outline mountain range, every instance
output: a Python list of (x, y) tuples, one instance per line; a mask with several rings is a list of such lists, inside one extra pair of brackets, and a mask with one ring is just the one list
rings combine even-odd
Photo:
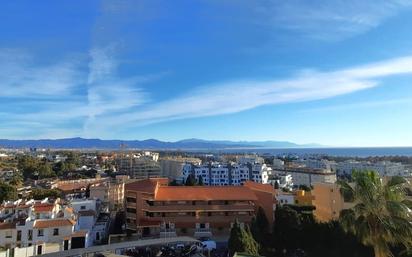
[(113, 140), (91, 139), (77, 137), (75, 138), (53, 139), (23, 140), (0, 139), (0, 148), (41, 148), (64, 149), (114, 149), (112, 150), (119, 149), (123, 146), (127, 148), (138, 149), (156, 149), (160, 150), (165, 149), (217, 149), (240, 148), (298, 148), (321, 147), (317, 144), (306, 144), (302, 145), (286, 141), (238, 141), (216, 140), (188, 139), (172, 142), (167, 142), (154, 139), (140, 140)]

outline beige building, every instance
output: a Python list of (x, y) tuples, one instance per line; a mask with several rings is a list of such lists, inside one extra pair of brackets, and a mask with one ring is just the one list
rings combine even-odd
[(197, 158), (183, 157), (178, 156), (180, 157), (168, 157), (162, 158), (159, 160), (161, 169), (161, 175), (170, 179), (171, 180), (177, 180), (182, 178), (183, 176), (183, 166), (188, 163), (194, 164), (195, 165), (199, 165), (201, 164), (201, 160)]
[(115, 210), (123, 208), (124, 198), (124, 186), (129, 177), (127, 176), (116, 176), (115, 181), (105, 181), (101, 183), (92, 185), (90, 187), (90, 197), (101, 200), (104, 206), (111, 210)]
[(312, 192), (313, 198), (314, 196), (313, 204), (316, 208), (314, 214), (317, 219), (322, 222), (327, 222), (331, 220), (335, 220), (339, 219), (340, 212), (344, 209), (348, 209), (352, 207), (354, 203), (345, 202), (340, 192), (339, 186), (335, 183), (315, 183)]

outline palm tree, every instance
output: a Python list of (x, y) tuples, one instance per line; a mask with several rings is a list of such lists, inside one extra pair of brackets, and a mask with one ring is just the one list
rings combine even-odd
[(406, 200), (406, 188), (409, 184), (403, 177), (392, 177), (387, 183), (383, 183), (382, 180), (376, 172), (372, 171), (355, 171), (353, 174), (353, 183), (339, 182), (341, 189), (341, 193), (346, 200), (355, 203), (352, 209), (343, 210), (340, 215), (340, 221), (346, 232), (353, 233), (365, 245), (373, 247), (375, 255), (375, 257), (384, 257), (393, 256), (390, 250), (391, 246), (401, 245), (408, 249), (412, 244), (412, 218), (411, 201)]

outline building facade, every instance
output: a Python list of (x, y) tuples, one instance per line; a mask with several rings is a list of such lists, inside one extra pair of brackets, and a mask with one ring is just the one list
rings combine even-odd
[(139, 179), (154, 178), (161, 177), (161, 170), (160, 165), (158, 161), (158, 154), (153, 153), (149, 152), (145, 152), (147, 153), (143, 155), (129, 155), (118, 158), (116, 161), (119, 172), (129, 176), (131, 178), (135, 179)]
[(321, 169), (299, 168), (287, 168), (282, 170), (278, 169), (273, 171), (272, 174), (276, 176), (276, 175), (281, 176), (287, 175), (291, 175), (294, 186), (305, 185), (309, 187), (313, 186), (314, 183), (335, 183), (337, 180), (336, 174), (334, 171)]
[(359, 170), (357, 171), (366, 170), (372, 170), (378, 172), (381, 177), (402, 176), (406, 177), (411, 175), (411, 172), (402, 164), (388, 161), (374, 162), (349, 160), (342, 162), (338, 162), (334, 167), (338, 175), (342, 176), (351, 175), (353, 170)]
[(159, 161), (161, 169), (161, 173), (162, 177), (166, 177), (170, 179), (171, 180), (176, 180), (176, 181), (180, 180), (180, 183), (183, 176), (183, 168), (185, 164), (190, 164), (199, 165), (201, 164), (201, 160), (197, 158), (179, 157), (169, 157), (165, 158), (161, 158)]
[(201, 165), (186, 164), (183, 168), (183, 181), (185, 181), (189, 175), (194, 175), (198, 181), (201, 176), (205, 185), (221, 186), (234, 185), (243, 185), (247, 181), (253, 181), (258, 183), (267, 184), (268, 182), (268, 175), (270, 168), (265, 165), (260, 163), (234, 163), (224, 164), (215, 162)]
[(271, 224), (274, 217), (273, 213), (275, 201), (275, 193), (272, 185), (264, 185), (249, 181), (245, 182), (243, 186), (228, 186), (224, 187), (204, 186), (167, 186), (168, 179), (149, 179), (130, 183), (125, 186), (126, 196), (126, 217), (127, 229), (145, 236), (151, 236), (155, 235), (166, 236), (187, 235), (197, 237), (212, 237), (216, 235), (228, 235), (233, 222), (237, 219), (242, 224), (249, 224), (259, 207), (263, 209)]
[(326, 222), (339, 219), (340, 213), (343, 209), (347, 209), (352, 207), (353, 205), (352, 203), (348, 203), (344, 201), (343, 197), (340, 192), (339, 186), (335, 183), (315, 183), (312, 193), (314, 199), (313, 204), (316, 208), (314, 212), (316, 219), (322, 222)]
[(78, 226), (76, 214), (70, 208), (64, 207), (59, 203), (59, 200), (51, 201), (47, 199), (40, 201), (31, 200), (27, 201), (20, 200), (13, 202), (6, 202), (1, 205), (0, 210), (1, 221), (0, 226), (0, 246), (9, 250), (13, 255), (15, 250), (22, 249), (26, 249), (26, 256), (40, 255), (42, 254), (61, 251), (71, 249), (88, 247), (87, 243), (88, 232), (80, 230)]

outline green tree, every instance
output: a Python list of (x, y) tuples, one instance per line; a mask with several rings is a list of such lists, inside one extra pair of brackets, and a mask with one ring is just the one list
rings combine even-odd
[(203, 178), (203, 177), (199, 175), (198, 178), (198, 183), (196, 183), (200, 186), (203, 186), (204, 185)]
[(256, 214), (256, 217), (253, 218), (251, 226), (251, 231), (254, 238), (258, 243), (262, 245), (266, 245), (268, 244), (268, 240), (267, 239), (271, 237), (268, 235), (271, 230), (269, 224), (269, 222), (263, 209), (263, 208), (259, 207)]
[(4, 201), (12, 200), (16, 200), (17, 198), (17, 188), (11, 185), (3, 182), (0, 182), (0, 203)]
[(301, 216), (299, 213), (288, 206), (277, 206), (275, 212), (275, 222), (273, 226), (273, 243), (276, 249), (282, 251), (284, 250), (295, 249), (298, 247), (298, 239), (300, 234), (301, 226)]
[(188, 175), (188, 176), (185, 182), (185, 186), (192, 186), (196, 185), (196, 179), (194, 175), (192, 174)]
[(45, 178), (56, 177), (56, 173), (53, 171), (51, 165), (47, 164), (41, 164), (38, 168), (38, 178), (41, 179)]
[(20, 172), (21, 171), (22, 172), (24, 179), (33, 178), (33, 177), (37, 171), (38, 167), (38, 160), (30, 156), (25, 155), (20, 157), (19, 157), (17, 166)]
[(229, 239), (228, 244), (229, 251), (231, 256), (236, 252), (246, 253), (246, 254), (258, 256), (259, 254), (259, 245), (254, 239), (249, 229), (245, 229), (240, 227), (239, 222), (235, 221), (231, 230)]
[(57, 198), (61, 197), (61, 192), (57, 189), (33, 189), (30, 196), (33, 199), (38, 200), (42, 200), (45, 198)]
[(9, 184), (15, 187), (18, 187), (22, 185), (23, 183), (23, 176), (21, 172), (19, 171), (14, 171), (13, 176), (9, 182)]
[(384, 184), (377, 173), (373, 171), (356, 171), (352, 173), (353, 181), (353, 185), (346, 182), (340, 182), (341, 192), (346, 198), (352, 200), (354, 204), (353, 209), (343, 210), (341, 213), (340, 221), (345, 231), (356, 235), (364, 245), (373, 247), (374, 251), (376, 257), (384, 257), (393, 256), (391, 250), (391, 246), (400, 245), (408, 249), (412, 244), (412, 227), (411, 202), (406, 200), (405, 189), (407, 185), (406, 180), (400, 177), (394, 177)]

